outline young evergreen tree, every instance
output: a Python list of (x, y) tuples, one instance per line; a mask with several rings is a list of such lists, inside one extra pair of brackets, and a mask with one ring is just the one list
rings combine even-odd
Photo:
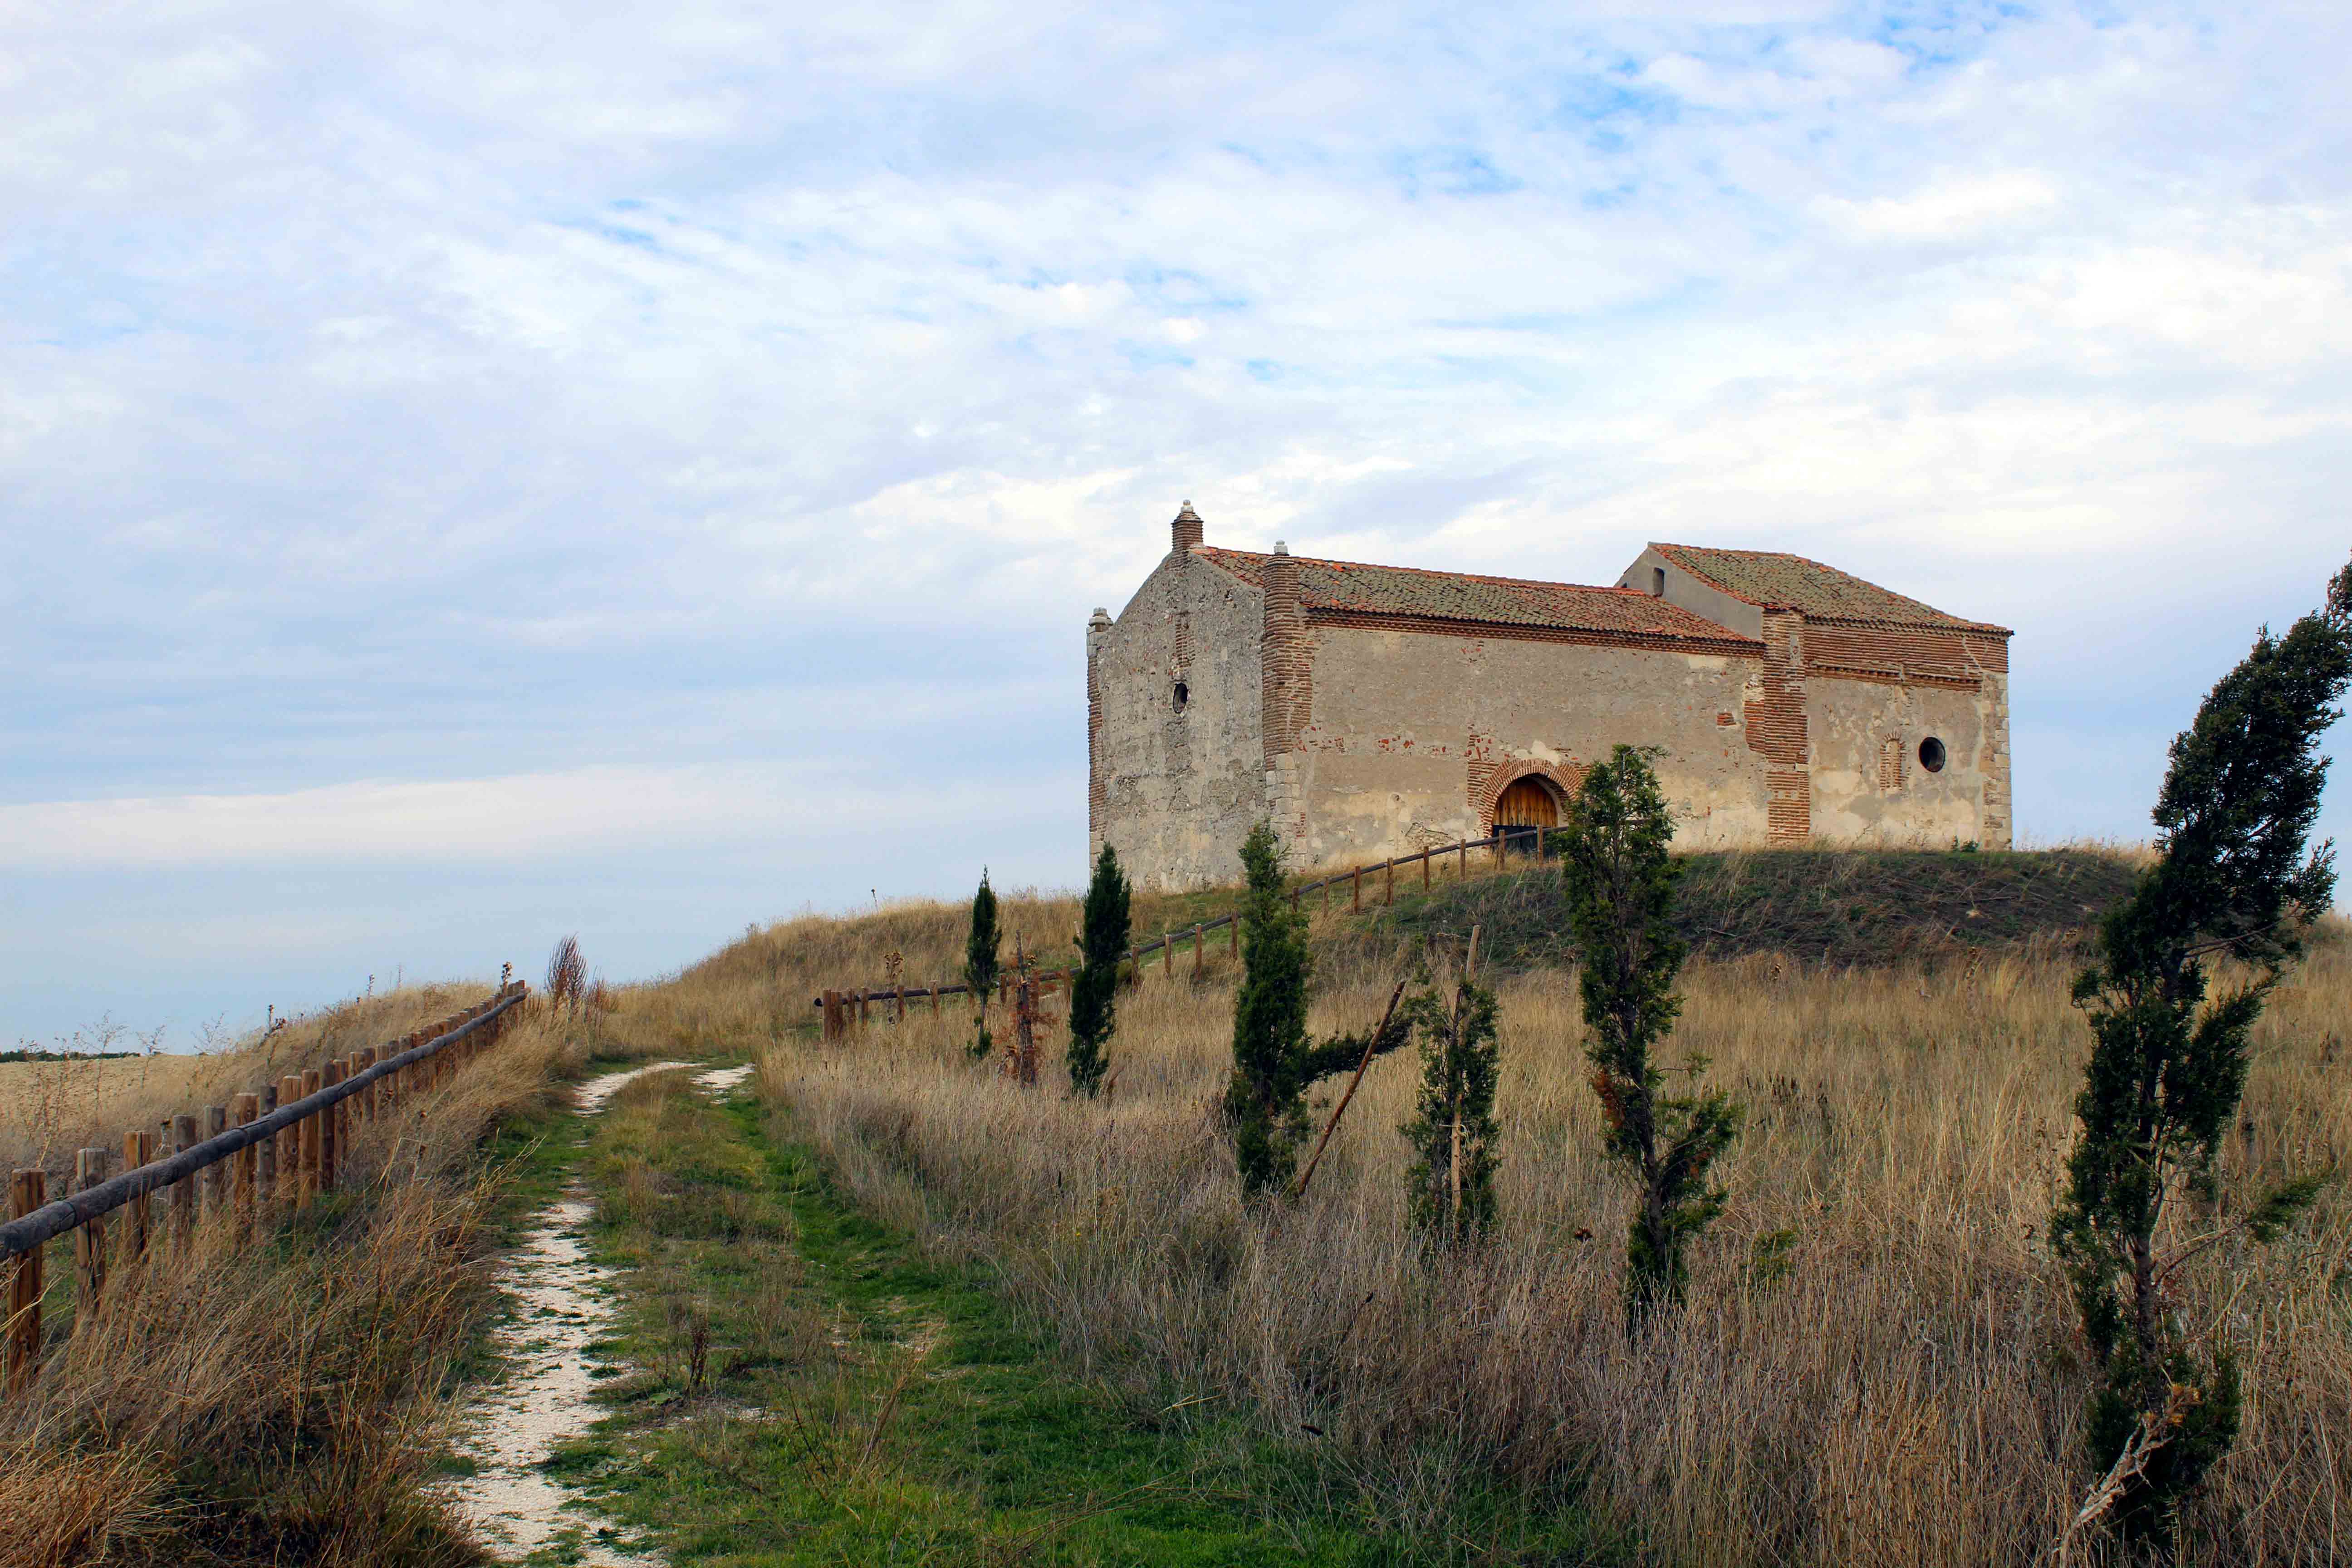
[(1450, 1002), (1426, 991), (1408, 1004), (1403, 1016), (1421, 1035), (1422, 1083), (1415, 1119), (1401, 1129), (1417, 1155), (1407, 1178), (1410, 1217), (1418, 1227), (1454, 1241), (1483, 1232), (1495, 1218), (1494, 1182), (1499, 1137), (1494, 1110), (1499, 1058), (1496, 994), (1475, 984), (1479, 931), (1474, 928), (1464, 963), (1456, 975)]
[(998, 918), (998, 904), (985, 869), (971, 907), (963, 976), (966, 984), (981, 1003), (977, 1038), (969, 1048), (973, 1058), (986, 1058), (994, 1047), (987, 1026), (987, 1009), (1001, 972), (1001, 932)]
[(1090, 1098), (1097, 1094), (1107, 1068), (1105, 1047), (1115, 1027), (1115, 994), (1130, 932), (1130, 889), (1111, 847), (1106, 842), (1097, 859), (1083, 906), (1081, 935), (1076, 939), (1082, 963), (1071, 984), (1067, 1068), (1074, 1092)]
[(1629, 1229), (1628, 1321), (1637, 1327), (1651, 1312), (1683, 1300), (1688, 1280), (1685, 1255), (1688, 1242), (1721, 1212), (1727, 1194), (1707, 1184), (1711, 1166), (1737, 1135), (1741, 1110), (1725, 1093), (1694, 1091), (1706, 1063), (1695, 1056), (1685, 1066), (1694, 1092), (1668, 1095), (1651, 1049), (1670, 1032), (1681, 1008), (1674, 983), (1686, 950), (1671, 925), (1681, 865), (1671, 858), (1672, 814), (1643, 752), (1622, 744), (1587, 774), (1561, 836), (1563, 878), (1572, 940), (1580, 954), (1582, 1011), (1590, 1034), (1587, 1051), (1608, 1130), (1608, 1151), (1637, 1172), (1642, 1200)]
[[(2177, 1194), (2219, 1205), (2216, 1149), (2234, 1120), (2247, 1077), (2249, 1031), (2335, 889), (2333, 845), (2306, 851), (2328, 764), (2315, 751), (2352, 674), (2352, 566), (2332, 580), (2326, 605), (2275, 639), (2263, 627), (2248, 656), (2210, 690), (2189, 729), (2174, 740), (2156, 810), (2158, 859), (2099, 925), (2097, 956), (2074, 986), (2095, 1040), (2075, 1113), (2080, 1131), (2050, 1235), (2071, 1277), (2084, 1332), (2104, 1375), (2089, 1408), (2088, 1440), (2104, 1477), (2084, 1515), (2109, 1514), (2131, 1547), (2166, 1556), (2177, 1511), (2234, 1440), (2240, 1417), (2237, 1373), (2228, 1354), (2195, 1343), (2168, 1290), (2186, 1259), (2237, 1234), (2267, 1242), (2315, 1198), (2322, 1178), (2293, 1180), (2167, 1249), (2163, 1221)], [(2210, 963), (2231, 960), (2241, 976), (2214, 993)]]
[(1411, 1037), (1401, 1017), (1391, 1017), (1386, 1030), (1313, 1043), (1305, 1030), (1311, 963), (1305, 917), (1291, 908), (1283, 886), (1279, 843), (1268, 824), (1261, 822), (1250, 831), (1241, 850), (1248, 884), (1242, 916), (1243, 979), (1236, 1000), (1233, 1072), (1224, 1103), (1245, 1196), (1278, 1191), (1290, 1180), (1307, 1126), (1305, 1095), (1309, 1086), (1326, 1077), (1354, 1068), (1366, 1054), (1385, 1055)]

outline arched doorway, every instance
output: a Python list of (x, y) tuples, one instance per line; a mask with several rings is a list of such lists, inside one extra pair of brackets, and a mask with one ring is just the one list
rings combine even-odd
[(1495, 831), (1506, 835), (1506, 847), (1508, 851), (1533, 853), (1538, 849), (1539, 831), (1559, 826), (1561, 800), (1552, 781), (1538, 773), (1529, 773), (1511, 781), (1496, 797), (1494, 817)]

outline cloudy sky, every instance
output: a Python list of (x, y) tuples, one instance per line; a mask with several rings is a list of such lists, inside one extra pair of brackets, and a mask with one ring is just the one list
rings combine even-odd
[(26, 4), (0, 8), (0, 1045), (114, 1018), (179, 1042), (405, 975), (531, 971), (565, 931), (615, 980), (684, 963), (752, 921), (973, 882), (1071, 884), (1084, 861), (1082, 626), (1093, 605), (1120, 606), (1191, 498), (1215, 542), (1607, 582), (1651, 539), (1801, 550), (1951, 609), (2015, 626), (2017, 813), (2027, 837), (2141, 835), (2167, 740), (2259, 625), (2306, 610), (2352, 544), (2352, 9), (2338, 5), (1639, 4), (1535, 6), (1019, 5)]

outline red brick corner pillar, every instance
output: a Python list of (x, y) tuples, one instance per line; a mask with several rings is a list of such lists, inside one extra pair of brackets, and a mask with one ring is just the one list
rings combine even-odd
[(1801, 844), (1811, 837), (1810, 762), (1801, 614), (1792, 611), (1768, 611), (1763, 615), (1762, 639), (1764, 654), (1760, 677), (1761, 697), (1745, 703), (1746, 743), (1767, 763), (1768, 838), (1773, 844)]
[(1286, 843), (1299, 837), (1305, 828), (1303, 790), (1297, 751), (1308, 721), (1311, 702), (1311, 648), (1301, 595), (1297, 563), (1279, 542), (1264, 569), (1264, 616), (1261, 641), (1262, 752), (1268, 816)]

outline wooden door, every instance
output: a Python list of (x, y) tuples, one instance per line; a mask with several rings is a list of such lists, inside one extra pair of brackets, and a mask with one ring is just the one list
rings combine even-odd
[(1506, 787), (1496, 802), (1495, 820), (1497, 826), (1557, 826), (1559, 823), (1558, 802), (1548, 785), (1537, 777), (1531, 775), (1517, 779)]

